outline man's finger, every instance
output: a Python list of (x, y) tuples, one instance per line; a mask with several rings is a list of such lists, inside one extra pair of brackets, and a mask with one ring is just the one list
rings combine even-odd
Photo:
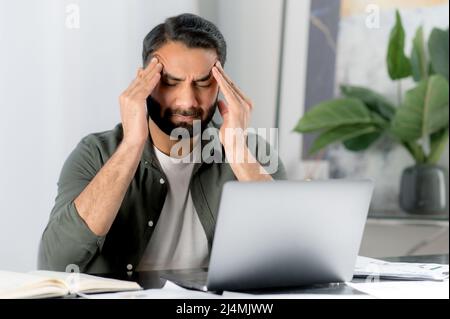
[(143, 68), (138, 68), (136, 75), (136, 77), (130, 84), (127, 90), (129, 90), (135, 87), (137, 83), (139, 83), (144, 78), (151, 73), (158, 64), (158, 60), (154, 58), (153, 58), (149, 64), (147, 65), (145, 69)]
[(224, 101), (220, 100), (219, 100), (217, 104), (219, 111), (222, 116), (222, 117), (226, 115), (228, 112), (228, 107)]
[(242, 92), (238, 86), (234, 84), (234, 83), (231, 79), (225, 72), (220, 62), (221, 61), (217, 61), (216, 66), (222, 75), (229, 84), (232, 89), (250, 106), (252, 106), (252, 103), (249, 98), (247, 98), (243, 92)]
[(163, 67), (161, 63), (157, 63), (152, 70), (148, 73), (143, 75), (142, 79), (146, 82), (150, 81), (155, 75), (156, 74), (161, 72)]
[(136, 76), (137, 77), (133, 79), (127, 88), (123, 93), (123, 94), (127, 94), (131, 92), (138, 84), (140, 82), (139, 75), (139, 69)]
[(213, 75), (218, 83), (220, 88), (224, 95), (229, 105), (233, 105), (236, 104), (231, 102), (235, 101), (233, 102), (237, 102), (240, 104), (241, 102), (238, 96), (234, 93), (232, 89), (228, 83), (216, 67), (213, 67), (212, 70)]
[(226, 79), (226, 77), (216, 68), (217, 69), (219, 76), (221, 76), (224, 80), (224, 82), (225, 84), (234, 96), (237, 101), (238, 101), (240, 106), (245, 107), (246, 104), (247, 106), (247, 102), (242, 98), (232, 86)]
[(147, 75), (148, 73), (152, 71), (152, 70), (158, 63), (159, 62), (157, 57), (152, 57), (152, 60), (151, 58), (150, 62), (144, 70), (143, 76)]
[(142, 95), (141, 97), (147, 98), (151, 93), (158, 83), (160, 79), (160, 73), (156, 73), (152, 78), (144, 82), (141, 81), (141, 82), (136, 85), (133, 89), (131, 89), (129, 94), (132, 96), (137, 95)]

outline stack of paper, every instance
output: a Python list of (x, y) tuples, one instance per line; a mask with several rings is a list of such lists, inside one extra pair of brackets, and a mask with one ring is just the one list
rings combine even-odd
[(409, 263), (391, 262), (360, 256), (357, 259), (354, 272), (354, 277), (370, 277), (369, 279), (377, 280), (377, 278), (384, 279), (418, 280), (442, 281), (449, 278), (449, 265), (424, 263)]
[(397, 280), (395, 281), (387, 281), (364, 283), (347, 283), (347, 285), (371, 296), (375, 298), (386, 299), (449, 299), (449, 281), (447, 280), (441, 282), (435, 281), (401, 281)]

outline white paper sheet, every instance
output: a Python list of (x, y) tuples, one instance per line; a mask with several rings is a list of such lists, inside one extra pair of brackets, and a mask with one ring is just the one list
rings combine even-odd
[(377, 277), (382, 279), (427, 280), (434, 280), (441, 281), (449, 278), (449, 265), (425, 263), (411, 263), (387, 262), (382, 260), (359, 256), (358, 256), (355, 267), (354, 274), (355, 277), (364, 276), (369, 276), (376, 281)]
[(223, 293), (223, 297), (229, 299), (373, 299), (374, 297), (367, 295), (362, 294), (358, 295), (344, 294), (313, 294), (309, 293), (301, 294), (297, 293), (293, 294), (251, 294), (235, 292), (227, 292), (227, 291)]
[(222, 296), (211, 293), (207, 293), (199, 291), (191, 290), (183, 288), (167, 280), (165, 284), (162, 288), (137, 291), (125, 292), (117, 293), (101, 294), (83, 295), (83, 297), (90, 299), (211, 299), (222, 298)]
[(353, 288), (377, 298), (384, 299), (449, 299), (449, 280), (442, 281), (444, 282), (428, 281), (387, 281), (368, 283), (348, 283), (349, 286)]
[(83, 295), (83, 297), (91, 299), (218, 299), (222, 298), (231, 299), (370, 299), (374, 297), (362, 294), (360, 295), (347, 295), (343, 294), (339, 295), (327, 294), (295, 293), (273, 294), (253, 294), (237, 292), (232, 292), (226, 291), (221, 295), (211, 293), (207, 293), (183, 288), (170, 281), (166, 281), (166, 284), (160, 289), (150, 289), (141, 291), (125, 292), (102, 294)]

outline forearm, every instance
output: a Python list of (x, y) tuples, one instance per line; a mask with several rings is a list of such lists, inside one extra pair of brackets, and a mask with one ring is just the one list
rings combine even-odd
[(143, 148), (145, 144), (138, 144), (132, 145), (122, 142), (113, 155), (100, 170), (94, 178), (75, 200), (75, 206), (79, 214), (94, 234), (98, 236), (106, 235), (110, 228), (116, 216), (131, 181), (135, 173), (142, 154)]
[(256, 159), (251, 153), (249, 149), (246, 147), (241, 150), (241, 153), (237, 153), (236, 151), (232, 150), (226, 151), (228, 160), (231, 168), (238, 181), (272, 181), (273, 179), (271, 175), (267, 173), (260, 163)]

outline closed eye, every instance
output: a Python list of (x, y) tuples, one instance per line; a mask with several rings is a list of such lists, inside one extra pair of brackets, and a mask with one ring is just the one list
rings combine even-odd
[[(198, 84), (200, 83), (195, 83), (195, 86), (201, 88), (206, 88), (211, 87), (212, 83), (208, 83), (204, 84), (206, 83)], [(162, 81), (163, 85), (170, 87), (174, 87), (179, 83), (169, 83), (165, 81)]]
[(212, 83), (202, 84), (198, 84), (197, 82), (196, 86), (198, 87), (205, 88), (210, 87)]
[[(166, 72), (165, 71), (162, 75), (163, 79), (161, 80), (162, 84), (168, 87), (173, 87), (184, 80), (180, 78), (178, 78)], [(208, 75), (204, 76), (193, 81), (194, 85), (199, 88), (206, 88), (211, 87), (212, 83), (211, 78), (212, 80), (212, 71), (210, 71)], [(169, 83), (169, 81), (174, 81), (177, 83)]]
[(174, 84), (166, 82), (167, 81), (162, 81), (163, 85), (171, 87), (173, 87), (177, 85), (177, 83)]

